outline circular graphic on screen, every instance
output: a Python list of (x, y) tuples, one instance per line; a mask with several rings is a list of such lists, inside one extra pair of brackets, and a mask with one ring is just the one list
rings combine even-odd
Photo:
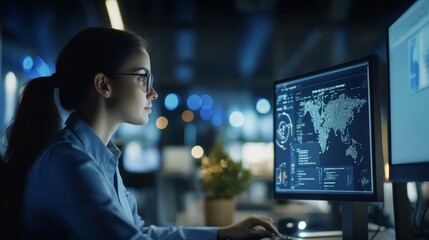
[(292, 134), (292, 129), (293, 125), (290, 117), (287, 113), (283, 112), (283, 113), (278, 114), (277, 119), (278, 124), (276, 128), (276, 145), (284, 150), (286, 150), (287, 141)]

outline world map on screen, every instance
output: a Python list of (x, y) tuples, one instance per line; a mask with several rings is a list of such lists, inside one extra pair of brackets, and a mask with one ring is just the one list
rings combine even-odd
[(323, 99), (323, 95), (319, 95), (314, 99), (303, 103), (304, 115), (309, 114), (311, 118), (314, 129), (318, 136), (318, 141), (322, 154), (330, 148), (328, 138), (331, 131), (340, 138), (343, 143), (349, 146), (346, 151), (346, 155), (351, 157), (356, 160), (358, 156), (357, 150), (360, 143), (358, 142), (350, 136), (348, 128), (350, 124), (355, 120), (355, 115), (359, 113), (361, 109), (367, 101), (366, 99), (352, 98), (348, 97), (344, 94), (340, 94), (337, 98), (329, 100), (326, 104)]

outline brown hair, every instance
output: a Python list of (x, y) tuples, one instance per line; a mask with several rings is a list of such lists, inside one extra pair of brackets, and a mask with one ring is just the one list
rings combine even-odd
[(31, 80), (26, 85), (12, 123), (7, 129), (7, 145), (5, 156), (5, 162), (15, 162), (27, 170), (44, 144), (58, 131), (61, 125), (61, 120), (54, 99), (54, 88), (58, 86), (60, 104), (65, 109), (71, 111), (85, 103), (85, 94), (90, 90), (90, 80), (98, 73), (104, 73), (108, 75), (119, 70), (131, 55), (143, 48), (147, 49), (147, 42), (141, 37), (133, 32), (101, 27), (92, 27), (84, 30), (75, 35), (66, 45), (60, 53), (56, 63), (56, 73), (49, 77), (42, 77)]

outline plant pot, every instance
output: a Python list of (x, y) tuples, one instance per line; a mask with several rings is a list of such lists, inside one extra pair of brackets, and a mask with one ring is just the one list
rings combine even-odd
[(219, 199), (215, 198), (206, 198), (204, 201), (205, 221), (207, 226), (219, 226), (217, 227), (230, 225), (233, 223), (236, 204), (235, 198), (223, 198)]

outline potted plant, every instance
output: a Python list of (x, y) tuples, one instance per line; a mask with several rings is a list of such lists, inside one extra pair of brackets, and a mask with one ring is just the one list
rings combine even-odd
[(204, 205), (206, 225), (211, 226), (224, 226), (232, 224), (233, 220), (236, 203), (235, 196), (238, 195), (246, 189), (251, 179), (251, 175), (250, 171), (244, 168), (241, 161), (235, 162), (230, 157), (224, 150), (220, 141), (216, 141), (208, 156), (203, 157), (201, 163), (201, 170), (200, 189), (207, 194), (204, 200)]

